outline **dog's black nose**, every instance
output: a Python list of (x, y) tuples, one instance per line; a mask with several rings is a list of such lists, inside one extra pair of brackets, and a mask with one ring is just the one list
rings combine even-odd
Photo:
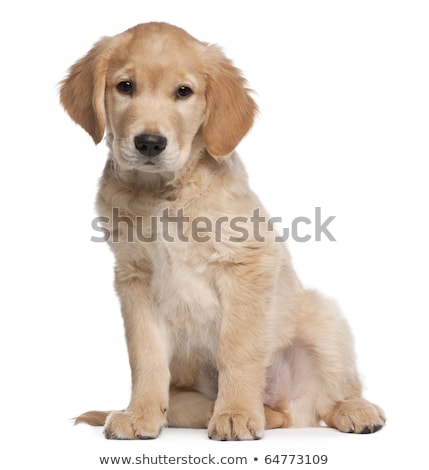
[(140, 135), (136, 136), (134, 140), (135, 146), (140, 153), (144, 155), (149, 157), (153, 157), (158, 155), (166, 148), (167, 144), (167, 140), (164, 136), (155, 134), (144, 133)]

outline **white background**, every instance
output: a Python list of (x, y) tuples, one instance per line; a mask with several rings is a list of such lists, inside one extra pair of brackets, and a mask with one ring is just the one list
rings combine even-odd
[[(330, 469), (394, 468), (427, 468), (427, 401), (428, 237), (429, 13), (426, 1), (221, 1), (122, 1), (50, 2), (8, 1), (0, 18), (1, 212), (2, 283), (0, 328), (1, 368), (1, 465), (5, 468), (100, 468), (98, 456), (185, 455), (248, 456), (249, 465), (260, 468), (266, 454), (328, 454)], [(267, 432), (262, 442), (220, 443), (208, 441), (205, 431), (167, 429), (157, 441), (117, 442), (104, 440), (100, 428), (72, 425), (70, 418), (89, 409), (120, 409), (128, 405), (130, 381), (121, 317), (112, 286), (112, 256), (105, 244), (90, 242), (96, 184), (107, 152), (103, 143), (95, 148), (91, 139), (59, 107), (56, 84), (65, 76), (67, 68), (101, 36), (115, 34), (135, 24), (155, 20), (167, 21), (183, 27), (200, 40), (219, 43), (246, 75), (262, 111), (254, 127), (238, 149), (247, 166), (252, 185), (273, 216), (281, 217), (286, 227), (295, 216), (313, 217), (315, 206), (322, 206), (322, 216), (336, 215), (330, 228), (337, 241), (290, 243), (294, 264), (304, 283), (337, 298), (355, 334), (358, 363), (366, 386), (365, 395), (385, 409), (388, 419), (386, 428), (375, 435), (353, 436), (326, 429), (280, 430)]]

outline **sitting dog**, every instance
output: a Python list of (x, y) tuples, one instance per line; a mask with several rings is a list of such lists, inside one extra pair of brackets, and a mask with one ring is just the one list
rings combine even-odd
[[(269, 219), (257, 196), (249, 188), (246, 172), (234, 148), (251, 128), (257, 108), (241, 73), (216, 45), (200, 42), (181, 29), (164, 23), (149, 23), (136, 26), (116, 36), (102, 39), (82, 58), (72, 66), (61, 86), (61, 101), (68, 114), (99, 143), (105, 134), (110, 153), (99, 186), (97, 206), (116, 259), (115, 286), (121, 305), (132, 376), (132, 392), (129, 406), (123, 411), (84, 413), (76, 421), (105, 426), (105, 437), (115, 439), (155, 439), (164, 426), (207, 428), (209, 437), (218, 440), (239, 440), (260, 439), (269, 428), (316, 426), (322, 421), (343, 432), (370, 433), (379, 430), (386, 420), (381, 409), (362, 398), (361, 384), (355, 366), (352, 336), (335, 303), (315, 291), (304, 289), (293, 270), (287, 248), (276, 240), (271, 227), (262, 222), (256, 237), (252, 218), (256, 210), (262, 221)], [(159, 223), (168, 218), (168, 227)]]

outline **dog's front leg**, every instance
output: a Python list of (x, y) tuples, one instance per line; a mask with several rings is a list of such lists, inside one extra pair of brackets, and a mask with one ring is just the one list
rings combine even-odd
[[(268, 332), (267, 313), (273, 288), (271, 274), (264, 272), (259, 273), (267, 282), (261, 282), (257, 271), (248, 272), (244, 264), (234, 267), (230, 267), (218, 277), (218, 286), (221, 304), (222, 314), (217, 360), (218, 374), (218, 396), (208, 428), (209, 438), (217, 440), (242, 440), (261, 439), (264, 431), (264, 410), (262, 397), (265, 385), (265, 376), (267, 364)], [(259, 279), (256, 283), (254, 275)]]
[(120, 298), (132, 376), (132, 394), (128, 408), (124, 411), (115, 411), (108, 416), (105, 426), (105, 437), (112, 439), (147, 439), (156, 438), (166, 423), (168, 405), (169, 385), (170, 378), (168, 363), (168, 352), (163, 331), (153, 314), (149, 300), (148, 291), (149, 280), (141, 273), (135, 274), (125, 273), (118, 269), (116, 275), (116, 287)]

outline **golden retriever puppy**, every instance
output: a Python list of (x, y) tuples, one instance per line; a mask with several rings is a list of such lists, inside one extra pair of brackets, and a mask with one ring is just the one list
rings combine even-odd
[[(132, 392), (128, 407), (123, 411), (85, 413), (76, 421), (105, 426), (105, 437), (115, 439), (156, 439), (163, 427), (207, 427), (209, 437), (218, 440), (261, 439), (266, 428), (316, 426), (322, 421), (343, 432), (370, 433), (382, 428), (385, 420), (381, 409), (362, 398), (360, 381), (357, 374), (350, 331), (334, 302), (303, 288), (293, 269), (285, 244), (277, 242), (267, 215), (257, 196), (249, 188), (246, 173), (234, 149), (251, 127), (257, 108), (243, 77), (217, 46), (200, 42), (181, 29), (164, 23), (149, 23), (136, 26), (116, 36), (101, 39), (86, 55), (72, 66), (61, 86), (61, 101), (68, 114), (99, 143), (105, 134), (110, 153), (99, 186), (97, 206), (116, 259), (115, 284), (121, 305), (132, 376)], [(255, 213), (260, 224), (255, 228)]]

